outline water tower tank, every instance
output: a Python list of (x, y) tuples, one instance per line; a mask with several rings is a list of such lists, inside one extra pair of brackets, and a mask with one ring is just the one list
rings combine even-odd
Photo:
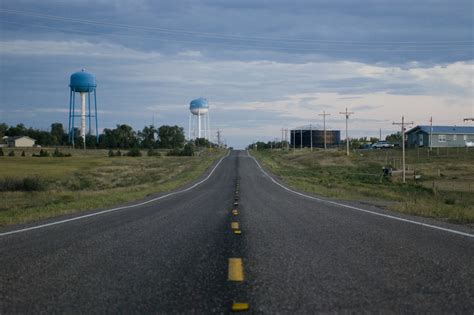
[(70, 85), (69, 85), (72, 91), (81, 93), (86, 92), (84, 93), (89, 93), (95, 90), (96, 86), (97, 86), (96, 79), (94, 75), (82, 69), (81, 71), (72, 74), (70, 78)]
[(190, 104), (190, 111), (195, 115), (203, 115), (207, 113), (209, 109), (209, 105), (207, 100), (206, 99), (201, 97), (201, 98), (196, 99), (191, 101)]

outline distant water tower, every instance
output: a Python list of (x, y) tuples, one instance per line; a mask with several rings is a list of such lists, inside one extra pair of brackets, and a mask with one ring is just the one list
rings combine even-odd
[[(203, 97), (190, 101), (190, 105), (189, 128), (189, 132), (188, 134), (190, 139), (203, 138), (210, 140), (210, 129), (209, 106), (208, 101)], [(204, 122), (201, 122), (201, 116), (205, 116), (203, 118)]]
[[(81, 117), (81, 122), (80, 135), (83, 140), (84, 150), (86, 146), (86, 125), (87, 123), (86, 118), (88, 118), (89, 124), (88, 134), (91, 135), (92, 125), (91, 117), (95, 117), (95, 130), (97, 142), (98, 142), (98, 125), (97, 112), (96, 89), (97, 85), (95, 76), (93, 74), (89, 73), (83, 69), (80, 71), (72, 74), (70, 78), (70, 95), (69, 118), (69, 126), (68, 130), (69, 140), (74, 148), (75, 134), (74, 135), (75, 128), (75, 117)], [(75, 99), (76, 93), (79, 93), (81, 101), (81, 114), (76, 116), (75, 105)], [(91, 113), (91, 94), (93, 94), (94, 110), (94, 114)]]

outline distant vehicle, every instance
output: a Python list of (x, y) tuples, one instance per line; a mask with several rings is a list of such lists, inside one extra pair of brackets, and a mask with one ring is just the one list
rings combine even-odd
[(379, 141), (373, 144), (372, 143), (372, 148), (376, 149), (393, 148), (394, 146), (394, 144), (392, 144), (386, 141)]
[(474, 147), (474, 141), (466, 141), (465, 144), (466, 147)]

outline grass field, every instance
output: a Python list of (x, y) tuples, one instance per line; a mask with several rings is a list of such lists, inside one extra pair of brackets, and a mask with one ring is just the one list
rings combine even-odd
[[(34, 221), (68, 213), (110, 206), (142, 198), (151, 194), (174, 189), (201, 176), (211, 164), (224, 154), (224, 151), (210, 150), (202, 151), (199, 156), (187, 157), (170, 157), (166, 156), (156, 157), (108, 157), (106, 150), (63, 150), (72, 153), (72, 157), (32, 157), (31, 153), (40, 149), (25, 150), (26, 157), (21, 156), (22, 150), (16, 150), (14, 157), (5, 156), (0, 158), (0, 187), (13, 186), (17, 188), (6, 191), (0, 191), (0, 226)], [(10, 150), (3, 151), (7, 154)]]
[(269, 150), (251, 152), (268, 169), (289, 185), (301, 190), (328, 197), (369, 202), (399, 212), (435, 218), (455, 223), (470, 225), (474, 223), (474, 151), (463, 148), (438, 149), (430, 152), (426, 149), (407, 149), (407, 164), (409, 169), (420, 175), (421, 179), (415, 181), (413, 175), (409, 175), (407, 184), (402, 184), (400, 176), (382, 176), (382, 167), (389, 165), (401, 169), (401, 149), (375, 150), (361, 150), (353, 152), (348, 158), (343, 151), (333, 150), (315, 150), (311, 152), (307, 149), (293, 151)]

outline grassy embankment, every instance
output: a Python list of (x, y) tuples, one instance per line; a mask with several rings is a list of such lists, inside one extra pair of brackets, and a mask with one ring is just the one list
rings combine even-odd
[(413, 175), (408, 178), (408, 183), (403, 185), (399, 177), (382, 177), (382, 167), (387, 164), (401, 168), (401, 151), (393, 149), (387, 150), (370, 150), (353, 152), (348, 158), (343, 151), (329, 150), (325, 152), (321, 150), (310, 151), (305, 149), (294, 152), (276, 150), (256, 151), (251, 152), (263, 165), (289, 185), (301, 190), (328, 197), (371, 202), (392, 210), (399, 212), (445, 220), (453, 223), (474, 224), (474, 150), (467, 150), (463, 148), (435, 149), (430, 153), (427, 149), (411, 149), (407, 151), (407, 164), (409, 168), (422, 176), (421, 180), (414, 182)]
[[(72, 157), (31, 157), (33, 149), (28, 149), (25, 157), (20, 156), (23, 150), (16, 150), (15, 157), (4, 156), (0, 158), (0, 186), (18, 186), (12, 191), (0, 191), (0, 226), (28, 222), (74, 212), (110, 206), (142, 198), (151, 194), (174, 189), (200, 177), (210, 165), (226, 152), (222, 151), (203, 151), (199, 156), (187, 157), (170, 157), (166, 156), (156, 157), (107, 157), (107, 150), (62, 150), (72, 153)], [(11, 151), (7, 149), (5, 153)]]

